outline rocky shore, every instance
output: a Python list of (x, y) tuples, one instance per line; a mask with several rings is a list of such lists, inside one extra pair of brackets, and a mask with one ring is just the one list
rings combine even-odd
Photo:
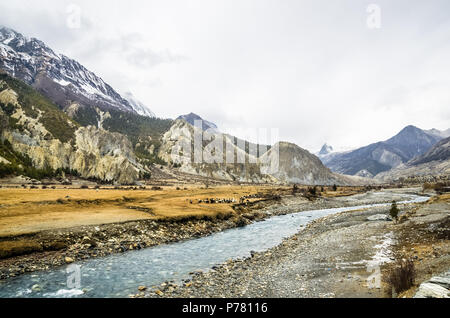
[(172, 221), (165, 221), (143, 220), (93, 226), (84, 226), (66, 229), (46, 231), (31, 235), (17, 236), (12, 239), (38, 242), (43, 249), (39, 252), (0, 260), (0, 280), (20, 275), (24, 273), (48, 269), (81, 260), (138, 249), (209, 235), (213, 233), (259, 221), (271, 216), (308, 210), (385, 202), (391, 199), (369, 193), (364, 193), (347, 197), (327, 198), (318, 198), (311, 201), (300, 195), (287, 195), (278, 200), (268, 200), (242, 210), (227, 219), (196, 219)]
[[(401, 211), (400, 222), (395, 222), (374, 216), (387, 214), (390, 207), (376, 207), (358, 211), (346, 212), (328, 216), (312, 222), (304, 229), (295, 235), (285, 240), (278, 246), (261, 253), (253, 253), (250, 258), (229, 261), (223, 264), (213, 267), (209, 272), (194, 272), (191, 278), (178, 285), (173, 282), (166, 282), (159, 286), (139, 293), (132, 297), (392, 297), (390, 287), (386, 282), (391, 264), (406, 255), (401, 251), (411, 250), (410, 241), (419, 240), (421, 245), (434, 246), (439, 239), (440, 249), (430, 256), (424, 255), (414, 258), (418, 274), (416, 284), (428, 278), (432, 274), (447, 270), (450, 266), (450, 250), (449, 237), (441, 237), (442, 231), (448, 231), (449, 202), (435, 204), (406, 204), (400, 206)], [(421, 224), (420, 230), (412, 224)], [(405, 232), (409, 232), (407, 237), (403, 236)]]

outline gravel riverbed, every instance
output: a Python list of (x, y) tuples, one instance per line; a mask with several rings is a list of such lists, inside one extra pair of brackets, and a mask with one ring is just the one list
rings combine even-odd
[[(264, 252), (254, 253), (249, 258), (234, 260), (215, 266), (207, 272), (196, 272), (180, 286), (169, 281), (142, 292), (132, 297), (387, 297), (391, 296), (383, 279), (383, 270), (398, 257), (396, 251), (404, 242), (399, 242), (399, 234), (418, 219), (422, 220), (424, 215), (428, 215), (428, 221), (423, 228), (432, 228), (432, 224), (437, 225), (449, 218), (449, 204), (428, 205), (422, 203), (399, 205), (403, 221), (398, 223), (379, 217), (388, 214), (389, 207), (374, 207), (358, 211), (344, 212), (328, 216), (314, 221), (295, 235), (286, 239), (279, 245)], [(366, 193), (346, 198), (336, 198), (332, 200), (337, 205), (341, 203), (347, 206), (354, 200), (360, 204), (377, 203), (388, 198), (393, 199), (398, 194), (409, 190), (398, 190), (383, 194)], [(449, 267), (448, 250), (448, 239), (447, 248), (439, 258), (441, 262), (440, 269)], [(287, 211), (296, 205), (294, 204), (267, 208), (276, 212)], [(415, 214), (418, 209), (420, 214)]]
[[(180, 222), (166, 222), (146, 220), (114, 224), (107, 224), (95, 226), (86, 226), (55, 231), (42, 232), (32, 236), (31, 238), (44, 244), (52, 242), (62, 242), (66, 247), (56, 251), (48, 251), (4, 259), (0, 261), (0, 280), (20, 275), (24, 273), (42, 270), (46, 270), (76, 261), (105, 256), (110, 254), (145, 248), (162, 244), (186, 240), (197, 237), (205, 236), (231, 228), (246, 225), (276, 215), (309, 210), (388, 202), (393, 199), (400, 200), (404, 199), (403, 190), (397, 193), (392, 189), (388, 195), (381, 195), (375, 192), (363, 193), (347, 197), (329, 198), (320, 198), (310, 201), (299, 195), (284, 196), (278, 201), (271, 201), (265, 202), (257, 209), (245, 211), (225, 220), (192, 220)], [(411, 194), (415, 190), (410, 190)]]

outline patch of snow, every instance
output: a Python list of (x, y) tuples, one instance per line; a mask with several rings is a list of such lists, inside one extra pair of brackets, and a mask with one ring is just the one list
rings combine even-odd
[(140, 115), (150, 117), (156, 117), (154, 113), (145, 105), (134, 97), (134, 96), (131, 92), (127, 92), (123, 94), (123, 96), (129, 103), (134, 110)]
[(71, 82), (61, 79), (57, 80), (59, 79), (54, 79), (52, 80), (62, 86), (66, 86), (70, 84), (71, 84)]
[(367, 262), (368, 265), (377, 266), (379, 266), (385, 263), (388, 263), (393, 261), (393, 257), (391, 248), (394, 244), (395, 241), (393, 232), (389, 232), (383, 236), (383, 241), (379, 244), (375, 245), (376, 252), (372, 259), (368, 261)]

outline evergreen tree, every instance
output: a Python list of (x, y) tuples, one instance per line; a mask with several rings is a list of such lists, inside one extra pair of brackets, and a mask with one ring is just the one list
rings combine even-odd
[(391, 217), (396, 220), (398, 219), (398, 216), (399, 210), (395, 201), (393, 201), (390, 209), (390, 213), (389, 211)]

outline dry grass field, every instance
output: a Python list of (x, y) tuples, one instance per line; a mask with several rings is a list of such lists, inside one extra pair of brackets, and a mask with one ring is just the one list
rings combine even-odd
[[(243, 214), (248, 214), (269, 204), (275, 204), (281, 197), (294, 195), (302, 196), (304, 200), (317, 198), (308, 194), (308, 187), (304, 186), (297, 187), (274, 185), (236, 185), (226, 184), (209, 186), (191, 183), (179, 183), (170, 185), (138, 187), (128, 186), (124, 187), (100, 186), (93, 184), (88, 188), (84, 185), (65, 186), (61, 185), (38, 185), (23, 187), (11, 184), (2, 184), (0, 190), (0, 259), (7, 259), (12, 257), (41, 252), (49, 252), (70, 249), (73, 255), (74, 251), (95, 256), (99, 253), (109, 253), (117, 249), (116, 245), (138, 235), (138, 241), (147, 245), (160, 242), (151, 235), (146, 236), (140, 227), (136, 235), (136, 229), (140, 226), (148, 227), (148, 220), (160, 221), (163, 228), (168, 224), (173, 223), (174, 231), (163, 235), (160, 239), (164, 241), (164, 235), (168, 241), (178, 235), (176, 231), (180, 230), (181, 236), (209, 233), (204, 221), (212, 221), (208, 224), (223, 224), (223, 220), (231, 219), (239, 223)], [(339, 187), (338, 191), (332, 191), (332, 187), (317, 187), (318, 196), (324, 197), (347, 196), (364, 190), (362, 188), (348, 187)], [(98, 231), (102, 233), (94, 240), (105, 244), (100, 249), (80, 248), (85, 246), (84, 239)], [(198, 224), (184, 222), (197, 220), (201, 226), (182, 228), (183, 224)], [(117, 240), (109, 245), (110, 239)], [(64, 263), (64, 257), (59, 260)]]
[(218, 203), (210, 204), (197, 202), (208, 198), (227, 199), (235, 199), (238, 203), (240, 197), (259, 193), (269, 193), (274, 187), (264, 186), (228, 186), (206, 188), (197, 186), (177, 189), (173, 187), (169, 187), (158, 190), (98, 189), (36, 189), (0, 188), (0, 237), (34, 233), (45, 230), (75, 227), (75, 226), (113, 223), (145, 219), (181, 218), (192, 216), (216, 216), (222, 214), (232, 213), (232, 203)]
[[(103, 187), (96, 189), (65, 188), (61, 187), (54, 189), (48, 188), (44, 189), (0, 188), (0, 237), (7, 237), (49, 230), (87, 225), (114, 223), (146, 219), (178, 219), (203, 216), (218, 217), (233, 213), (232, 205), (239, 202), (240, 197), (258, 194), (257, 198), (247, 198), (251, 202), (267, 194), (288, 194), (292, 192), (292, 187), (288, 186), (253, 185), (220, 185), (207, 188), (199, 185), (186, 184), (179, 187), (173, 186), (164, 187), (159, 190), (154, 190), (149, 187), (142, 189)], [(320, 194), (325, 197), (345, 196), (355, 194), (362, 189), (351, 187), (339, 187), (338, 191), (333, 191), (329, 188)], [(198, 203), (198, 200), (204, 200), (209, 198), (222, 199), (234, 199), (236, 203)]]

